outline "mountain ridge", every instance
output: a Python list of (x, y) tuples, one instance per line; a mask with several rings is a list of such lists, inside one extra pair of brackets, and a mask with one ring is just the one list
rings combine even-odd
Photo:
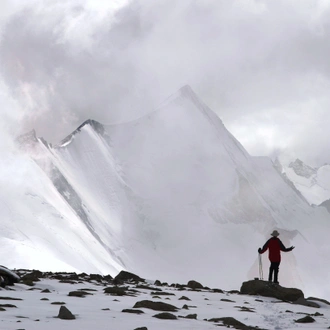
[[(214, 286), (220, 279), (230, 278), (228, 285), (234, 286), (247, 276), (254, 277), (257, 269), (255, 252), (274, 228), (281, 231), (284, 244), (291, 245), (294, 241), (303, 247), (294, 254), (286, 256), (283, 261), (283, 276), (289, 285), (301, 285), (302, 280), (313, 290), (313, 273), (303, 255), (303, 249), (318, 255), (317, 243), (328, 220), (322, 210), (316, 210), (309, 206), (276, 171), (270, 159), (262, 157), (251, 157), (226, 128), (214, 112), (205, 105), (189, 87), (184, 87), (164, 102), (153, 112), (135, 120), (115, 125), (105, 125), (89, 119), (83, 123), (57, 146), (47, 146), (38, 138), (33, 148), (24, 150), (26, 155), (35, 162), (33, 176), (43, 184), (44, 190), (32, 186), (28, 188), (34, 196), (47, 195), (47, 203), (54, 208), (49, 208), (48, 216), (52, 225), (48, 228), (62, 237), (64, 228), (58, 228), (52, 214), (53, 210), (67, 223), (71, 222), (80, 230), (68, 231), (73, 237), (69, 247), (63, 240), (62, 250), (68, 248), (80, 257), (71, 261), (72, 268), (85, 272), (90, 269), (110, 273), (125, 269), (149, 278), (158, 278), (160, 273), (164, 278), (184, 281), (193, 270), (197, 279)], [(29, 212), (26, 221), (43, 229), (48, 223), (38, 223)], [(35, 269), (38, 264), (38, 258), (32, 256), (29, 260)], [(35, 200), (35, 214), (44, 205)], [(311, 221), (317, 229), (315, 233), (308, 231)], [(35, 249), (42, 249), (43, 245), (35, 238)], [(87, 249), (91, 247), (93, 258), (86, 258)], [(48, 244), (46, 251), (51, 254), (52, 246)], [(316, 259), (327, 265), (328, 260)], [(70, 263), (71, 253), (65, 261)], [(16, 260), (22, 259), (18, 253)], [(239, 266), (239, 271), (231, 271)], [(1, 234), (6, 237), (5, 230)]]

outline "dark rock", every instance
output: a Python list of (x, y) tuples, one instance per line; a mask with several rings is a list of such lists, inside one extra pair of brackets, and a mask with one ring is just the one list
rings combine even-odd
[(104, 293), (107, 294), (109, 294), (113, 296), (123, 296), (128, 295), (127, 292), (128, 287), (119, 287), (116, 286), (112, 287), (107, 287), (104, 289)]
[(55, 305), (64, 305), (67, 303), (63, 302), (53, 302), (50, 304)]
[(315, 317), (319, 316), (323, 316), (325, 315), (317, 312), (316, 313), (309, 315), (311, 316), (315, 316)]
[(89, 276), (89, 280), (94, 281), (101, 283), (103, 280), (103, 276), (99, 274), (90, 274)]
[(108, 282), (112, 282), (113, 278), (111, 275), (106, 275), (102, 277), (104, 278), (103, 279)]
[(21, 277), (21, 281), (24, 283), (27, 282), (33, 282), (40, 281), (40, 278), (43, 278), (44, 276), (42, 272), (37, 270), (34, 270), (29, 273), (28, 273)]
[(192, 300), (185, 296), (181, 296), (183, 297), (179, 298), (179, 300), (185, 300), (190, 301)]
[(183, 305), (182, 309), (184, 309), (188, 310), (189, 309), (188, 305), (184, 304), (186, 305)]
[(77, 284), (78, 282), (72, 280), (64, 279), (59, 281), (61, 283), (73, 284)]
[(215, 293), (224, 293), (224, 291), (220, 289), (215, 288), (211, 290)]
[(44, 301), (49, 301), (49, 299), (47, 298), (42, 298), (39, 300)]
[(122, 312), (136, 314), (140, 314), (145, 313), (141, 310), (133, 309), (123, 309)]
[(302, 318), (294, 321), (297, 323), (311, 323), (315, 322), (315, 319), (310, 316), (306, 316)]
[(220, 299), (220, 301), (227, 302), (235, 303), (235, 301), (229, 299), (223, 298), (224, 299)]
[(140, 327), (138, 328), (133, 329), (135, 330), (148, 330), (148, 328), (146, 327)]
[(2, 265), (0, 265), (0, 275), (2, 278), (1, 287), (10, 286), (11, 286), (20, 281), (20, 277), (13, 271)]
[(161, 286), (162, 285), (160, 281), (158, 280), (156, 280), (154, 284), (154, 285), (159, 286)]
[(34, 281), (33, 281), (29, 279), (25, 279), (20, 281), (22, 282), (22, 283), (28, 286), (34, 286), (35, 285)]
[(232, 327), (236, 329), (247, 330), (263, 330), (262, 328), (256, 327), (248, 326), (232, 317), (223, 317), (221, 318), (213, 318), (208, 320), (209, 322), (213, 322), (217, 323), (222, 322), (223, 325), (228, 327), (228, 328), (232, 326)]
[(235, 306), (235, 307), (240, 309), (240, 311), (245, 312), (256, 312), (252, 309), (244, 306)]
[(192, 280), (190, 280), (187, 285), (190, 288), (195, 290), (198, 289), (202, 289), (204, 288), (202, 284), (196, 281)]
[(300, 298), (298, 299), (292, 303), (294, 304), (301, 305), (309, 307), (318, 308), (320, 308), (320, 305), (313, 301), (309, 301), (303, 298)]
[(48, 289), (45, 289), (40, 292), (42, 293), (50, 293), (52, 292)]
[(152, 292), (149, 294), (153, 295), (164, 296), (175, 296), (175, 295), (174, 293), (164, 292)]
[(0, 300), (17, 300), (21, 301), (24, 299), (19, 298), (7, 297), (0, 296)]
[(328, 305), (330, 305), (330, 302), (324, 299), (317, 298), (313, 297), (309, 297), (305, 300), (312, 301), (316, 301), (324, 303)]
[(188, 315), (183, 318), (190, 319), (197, 319), (197, 314), (188, 314)]
[(58, 318), (66, 320), (70, 320), (75, 319), (75, 317), (67, 307), (63, 306), (61, 306), (59, 311)]
[(275, 285), (272, 283), (266, 281), (256, 280), (250, 280), (252, 281), (243, 282), (240, 291), (241, 294), (258, 295), (275, 298), (280, 300), (293, 302), (298, 300), (300, 298), (304, 298), (304, 294), (301, 290), (294, 288), (286, 288), (279, 285)]
[(6, 309), (2, 307), (0, 307), (0, 311), (6, 311)]
[(6, 308), (4, 307), (11, 308), (16, 308), (18, 307), (12, 304), (0, 304), (0, 307)]
[(133, 307), (134, 308), (146, 308), (154, 310), (163, 311), (172, 311), (174, 312), (178, 310), (178, 308), (172, 305), (166, 303), (160, 302), (156, 302), (147, 300), (143, 300), (136, 303), (135, 304)]
[(87, 295), (91, 295), (91, 293), (83, 291), (72, 291), (70, 292), (69, 292), (68, 296), (77, 297), (83, 298)]
[(164, 312), (165, 313), (160, 313), (153, 316), (154, 317), (160, 319), (176, 320), (178, 318), (175, 315), (170, 313)]
[(78, 289), (78, 291), (93, 292), (97, 292), (97, 290), (96, 289), (84, 288), (82, 289)]
[(214, 322), (216, 323), (221, 322), (225, 325), (229, 327), (230, 326), (232, 326), (236, 328), (239, 326), (240, 327), (246, 327), (246, 325), (244, 324), (232, 317), (223, 317), (219, 318), (214, 318), (207, 320), (210, 322)]
[(113, 282), (116, 283), (133, 282), (145, 282), (145, 280), (134, 274), (126, 271), (122, 271), (114, 278)]

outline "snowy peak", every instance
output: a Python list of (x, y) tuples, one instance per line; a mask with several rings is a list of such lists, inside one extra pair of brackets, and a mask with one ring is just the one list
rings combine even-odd
[(301, 160), (297, 159), (293, 162), (292, 162), (287, 166), (282, 167), (282, 173), (295, 187), (305, 198), (309, 204), (314, 205), (320, 205), (324, 206), (323, 202), (324, 202), (330, 199), (330, 165), (326, 164), (318, 168), (315, 168), (303, 163)]
[(61, 147), (65, 146), (71, 142), (75, 137), (78, 134), (87, 126), (91, 127), (93, 130), (102, 136), (103, 135), (105, 130), (103, 125), (96, 121), (91, 119), (89, 119), (85, 121), (74, 131), (60, 142), (59, 146)]
[(292, 168), (294, 172), (298, 175), (306, 178), (310, 178), (312, 175), (316, 174), (317, 170), (317, 169), (311, 167), (303, 163), (300, 159), (296, 159), (293, 163), (292, 161), (289, 165), (289, 168)]

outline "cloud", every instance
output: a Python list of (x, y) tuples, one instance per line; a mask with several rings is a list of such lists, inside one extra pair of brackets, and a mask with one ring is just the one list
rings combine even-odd
[(281, 0), (274, 2), (266, 1), (170, 0), (153, 1), (149, 0), (134, 0), (121, 7), (118, 1), (116, 8), (104, 7), (106, 2), (78, 1), (35, 1), (35, 5), (26, 6), (7, 19), (0, 48), (1, 61), (4, 65), (2, 76), (14, 99), (19, 101), (22, 108), (20, 118), (24, 117), (22, 129), (37, 128), (37, 133), (56, 143), (88, 117), (107, 123), (135, 118), (150, 111), (165, 98), (185, 84), (190, 84), (197, 93), (220, 117), (232, 133), (240, 140), (250, 153), (257, 155), (270, 155), (280, 150), (296, 155), (310, 163), (322, 163), (330, 159), (327, 143), (330, 137), (328, 108), (330, 104), (329, 88), (330, 66), (328, 59), (330, 55), (330, 6), (324, 1)]

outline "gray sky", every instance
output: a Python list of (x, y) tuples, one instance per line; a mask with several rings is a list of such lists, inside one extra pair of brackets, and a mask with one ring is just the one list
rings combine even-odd
[(330, 108), (330, 0), (254, 0), (157, 0), (96, 1), (70, 0), (55, 1), (21, 0), (0, 2), (0, 102), (1, 128), (8, 130), (13, 134), (35, 128), (38, 135), (56, 144), (87, 118), (109, 123), (135, 118), (152, 110), (163, 100), (185, 84), (189, 84), (195, 91), (219, 116), (227, 127), (252, 155), (283, 155), (298, 157), (312, 165), (319, 165), (330, 161), (329, 139)]

